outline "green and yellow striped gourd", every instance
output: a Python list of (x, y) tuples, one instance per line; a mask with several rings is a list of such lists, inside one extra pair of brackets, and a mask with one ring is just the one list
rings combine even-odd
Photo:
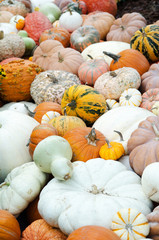
[(136, 31), (134, 35), (132, 37), (130, 43), (130, 47), (139, 51), (147, 58), (149, 62), (155, 62), (159, 60), (159, 26), (152, 24), (151, 24)]
[(84, 120), (88, 125), (94, 123), (98, 118), (100, 116), (107, 110), (106, 102), (104, 96), (92, 87), (84, 85), (73, 85), (64, 92), (63, 96), (61, 101), (62, 113), (66, 112), (66, 115), (72, 116), (76, 116)]

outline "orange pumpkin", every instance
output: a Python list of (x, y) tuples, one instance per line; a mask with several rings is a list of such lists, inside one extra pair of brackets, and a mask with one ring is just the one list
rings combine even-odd
[(55, 128), (49, 124), (40, 124), (36, 126), (32, 131), (31, 136), (30, 134), (29, 148), (29, 152), (32, 158), (33, 156), (33, 154), (36, 147), (39, 142), (49, 136), (56, 135), (58, 135), (58, 133), (56, 129), (57, 128)]
[(35, 114), (34, 115), (34, 119), (40, 123), (41, 123), (42, 116), (47, 112), (50, 111), (55, 111), (61, 114), (62, 116), (61, 105), (55, 102), (47, 101), (49, 102), (43, 102), (37, 105), (37, 106), (34, 110)]
[(66, 240), (67, 238), (67, 236), (58, 229), (57, 228), (53, 228), (43, 219), (38, 219), (31, 223), (22, 233), (22, 235), (21, 240), (55, 240)]
[(101, 147), (102, 146), (106, 143), (105, 136), (99, 131), (94, 128), (88, 127), (80, 127), (76, 128), (73, 128), (75, 129), (66, 132), (63, 137), (70, 143), (73, 152), (73, 156), (72, 161), (81, 161), (86, 162), (87, 160), (100, 157), (99, 155), (99, 151)]
[(39, 42), (40, 43), (44, 41), (49, 39), (56, 40), (60, 42), (61, 42), (64, 47), (68, 47), (70, 44), (70, 34), (65, 28), (61, 27), (54, 27), (49, 29), (42, 32), (42, 33), (40, 37)]
[(120, 68), (127, 67), (131, 67), (137, 70), (139, 73), (141, 75), (148, 71), (150, 65), (146, 57), (140, 52), (136, 50), (132, 49), (127, 49), (120, 52), (116, 55), (105, 51), (103, 51), (104, 54), (112, 58), (113, 59), (110, 64), (110, 71), (113, 71)]
[(151, 111), (152, 109), (153, 104), (157, 101), (159, 101), (159, 88), (153, 88), (148, 90), (142, 94), (142, 101), (140, 107), (144, 108)]
[(40, 214), (39, 213), (38, 209), (37, 205), (38, 207), (39, 196), (37, 197), (31, 202), (29, 204), (25, 210), (24, 209), (24, 214), (26, 218), (28, 224), (30, 224), (36, 220), (40, 219), (42, 218)]
[(75, 230), (68, 236), (67, 240), (100, 240), (120, 240), (120, 238), (111, 230), (101, 226), (90, 225), (88, 226), (84, 226), (79, 228)]
[(3, 240), (20, 240), (21, 232), (19, 222), (17, 220), (9, 211), (5, 210), (0, 210), (0, 239)]

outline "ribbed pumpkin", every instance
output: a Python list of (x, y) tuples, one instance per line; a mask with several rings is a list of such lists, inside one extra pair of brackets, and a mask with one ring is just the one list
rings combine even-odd
[(157, 101), (159, 101), (159, 88), (152, 88), (154, 89), (150, 89), (148, 90), (142, 94), (142, 101), (140, 107), (144, 108), (151, 111), (153, 104)]
[(86, 26), (82, 26), (73, 31), (71, 35), (70, 42), (72, 48), (80, 52), (81, 52), (88, 46), (92, 44), (100, 41), (100, 35), (98, 31), (95, 27), (87, 25)]
[(150, 66), (149, 62), (148, 61), (144, 55), (138, 51), (133, 49), (127, 49), (120, 52), (116, 55), (117, 54), (112, 54), (108, 52), (104, 51), (102, 52), (106, 55), (112, 58), (113, 59), (111, 62), (110, 66), (110, 70), (113, 71), (120, 68), (125, 67), (131, 67), (137, 70), (139, 73), (141, 75), (146, 72), (147, 72)]
[(22, 235), (21, 240), (55, 240), (66, 240), (67, 238), (67, 236), (63, 233), (62, 233), (60, 229), (54, 228), (53, 228), (43, 219), (38, 219), (31, 223), (22, 233)]
[(14, 0), (3, 0), (1, 1), (0, 2), (0, 11), (8, 11), (12, 13), (14, 15), (20, 15), (24, 17), (26, 17), (26, 16), (30, 10), (22, 1)]
[(65, 110), (66, 111), (66, 115), (75, 116), (82, 118), (86, 123), (87, 124), (91, 124), (95, 122), (106, 110), (107, 109), (106, 104), (106, 102), (104, 96), (97, 91), (92, 87), (83, 85), (73, 85), (64, 92), (61, 102), (62, 111), (63, 115)]
[(1, 9), (0, 14), (0, 23), (9, 23), (11, 18), (14, 16), (11, 12), (7, 11), (2, 11)]
[(40, 124), (36, 126), (32, 131), (30, 136), (29, 145), (29, 152), (31, 156), (32, 158), (33, 156), (33, 154), (36, 147), (39, 142), (49, 136), (56, 135), (58, 135), (58, 131), (54, 127), (49, 124)]
[(42, 32), (40, 37), (39, 42), (40, 44), (43, 41), (50, 39), (59, 41), (60, 42), (61, 42), (64, 47), (68, 47), (70, 44), (70, 34), (65, 28), (59, 27), (53, 27), (55, 28), (51, 28), (46, 30)]
[(156, 206), (151, 213), (150, 213), (146, 216), (148, 220), (150, 227), (150, 232), (149, 237), (150, 237), (154, 240), (158, 240), (159, 238), (159, 206)]
[(64, 134), (68, 131), (78, 127), (86, 127), (86, 125), (84, 121), (80, 118), (75, 116), (68, 116), (64, 115), (66, 116), (59, 116), (54, 118), (49, 121), (49, 125), (50, 124), (57, 129), (58, 135), (63, 137)]
[(130, 43), (131, 48), (139, 51), (151, 62), (155, 62), (159, 60), (159, 26), (155, 25), (151, 24), (153, 25), (148, 25), (136, 31), (134, 35), (132, 37)]
[(15, 60), (3, 65), (3, 69), (6, 74), (6, 76), (1, 78), (0, 77), (1, 89), (0, 95), (2, 100), (8, 102), (27, 101), (31, 100), (30, 89), (31, 84), (37, 74), (39, 74), (43, 70), (36, 64), (28, 60), (22, 59), (20, 60)]
[(97, 158), (99, 157), (99, 153), (100, 147), (106, 143), (105, 138), (105, 136), (99, 131), (94, 128), (86, 127), (77, 127), (79, 128), (75, 128), (66, 132), (63, 137), (70, 143), (73, 152), (73, 156), (72, 161), (81, 161), (85, 162), (90, 159)]
[(104, 59), (94, 59), (90, 56), (91, 59), (82, 63), (79, 68), (78, 71), (78, 76), (81, 82), (90, 86), (94, 86), (94, 84), (98, 77), (105, 73), (106, 72), (110, 70), (109, 66)]
[(3, 240), (20, 240), (21, 232), (19, 222), (17, 220), (9, 211), (5, 210), (0, 210), (0, 239)]
[(55, 102), (47, 101), (49, 102), (43, 102), (37, 105), (37, 106), (34, 111), (35, 115), (34, 113), (34, 119), (40, 123), (41, 123), (42, 116), (47, 112), (50, 111), (55, 111), (61, 114), (62, 114), (62, 112), (60, 104), (59, 104)]

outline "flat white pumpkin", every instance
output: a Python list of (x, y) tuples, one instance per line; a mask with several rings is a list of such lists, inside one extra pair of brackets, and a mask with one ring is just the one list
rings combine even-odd
[(119, 99), (119, 104), (122, 106), (132, 106), (139, 107), (142, 101), (142, 96), (140, 91), (135, 88), (129, 88), (125, 90), (124, 91), (121, 95)]
[(146, 216), (139, 211), (135, 209), (131, 208), (125, 208), (121, 209), (113, 216), (111, 226), (112, 231), (113, 231), (119, 236), (121, 240), (137, 240), (142, 238), (140, 237), (145, 237), (149, 234), (150, 228), (150, 226), (146, 217)]
[(28, 144), (30, 135), (34, 127), (38, 125), (39, 123), (34, 119), (33, 118), (15, 111), (9, 110), (5, 110), (0, 112), (0, 167), (0, 182), (2, 182), (10, 171), (14, 168), (23, 164), (27, 162), (32, 161), (27, 144)]
[[(130, 137), (131, 133), (136, 129), (137, 129), (139, 123), (144, 120), (149, 116), (155, 116), (153, 113), (145, 109), (138, 107), (137, 108), (130, 106), (120, 106), (120, 107), (112, 109), (108, 111), (98, 118), (94, 123), (92, 127), (102, 132), (106, 138), (107, 137), (110, 141), (115, 141), (120, 142), (124, 145), (125, 153), (127, 153), (127, 142)], [(117, 134), (114, 130), (121, 132), (123, 136), (124, 141), (121, 141), (120, 138), (119, 134)]]
[(40, 171), (40, 169), (36, 166), (34, 162), (27, 162), (29, 163), (22, 164), (22, 165), (15, 168), (10, 172), (4, 180), (4, 181), (0, 186), (0, 209), (3, 209), (8, 211), (17, 217), (28, 205), (31, 202), (38, 196), (42, 188), (46, 183), (48, 179), (49, 175)]
[(107, 228), (110, 228), (113, 215), (122, 208), (126, 208), (131, 207), (137, 209), (146, 215), (147, 213), (151, 212), (152, 207), (152, 203), (145, 195), (142, 190), (139, 176), (135, 172), (127, 170), (127, 168), (120, 162), (112, 160), (105, 160), (101, 158), (97, 158), (95, 159), (91, 159), (86, 162), (77, 161), (73, 163), (73, 170), (72, 177), (66, 181), (60, 181), (54, 178), (42, 189), (38, 204), (38, 209), (40, 214), (51, 226), (60, 228), (65, 234), (69, 234), (74, 230), (80, 227), (88, 225), (96, 225), (103, 226)]
[(30, 102), (25, 101), (22, 101), (18, 102), (11, 102), (4, 104), (1, 108), (0, 106), (0, 111), (9, 110), (11, 110), (26, 114), (27, 115), (31, 114), (30, 113), (25, 106), (27, 106), (30, 111), (33, 112), (34, 112), (35, 107), (36, 109), (37, 104)]

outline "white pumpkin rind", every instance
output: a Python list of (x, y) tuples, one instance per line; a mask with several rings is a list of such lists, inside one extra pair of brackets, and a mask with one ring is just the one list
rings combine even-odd
[(122, 106), (132, 106), (139, 107), (142, 101), (142, 96), (140, 91), (135, 88), (131, 88), (124, 90), (124, 91), (121, 95), (119, 99), (119, 104)]

